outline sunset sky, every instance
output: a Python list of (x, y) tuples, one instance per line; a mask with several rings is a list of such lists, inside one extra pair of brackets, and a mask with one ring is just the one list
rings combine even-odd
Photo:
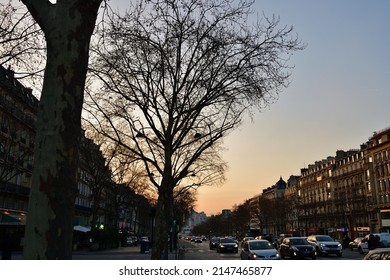
[[(292, 61), (296, 68), (292, 70), (291, 85), (281, 93), (277, 102), (262, 112), (256, 114), (253, 121), (248, 118), (243, 126), (234, 131), (224, 142), (226, 150), (223, 155), (229, 166), (226, 176), (227, 180), (222, 186), (206, 187), (199, 189), (197, 211), (205, 211), (207, 215), (218, 214), (223, 209), (230, 209), (236, 204), (240, 204), (276, 183), (281, 176), (286, 180), (291, 175), (300, 175), (300, 169), (318, 160), (334, 155), (338, 149), (358, 149), (374, 132), (390, 126), (390, 37), (389, 33), (390, 19), (390, 1), (386, 0), (365, 1), (361, 0), (256, 0), (253, 9), (257, 15), (280, 16), (280, 26), (292, 25), (296, 33), (307, 46), (305, 50), (294, 54)], [(130, 0), (111, 0), (120, 8), (125, 7)]]

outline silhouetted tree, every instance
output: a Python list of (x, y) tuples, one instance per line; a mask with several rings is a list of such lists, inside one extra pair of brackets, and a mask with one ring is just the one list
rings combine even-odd
[(251, 221), (251, 215), (249, 201), (247, 201), (242, 204), (238, 205), (237, 205), (233, 208), (232, 215), (232, 226), (235, 230), (237, 234), (238, 232), (241, 236), (245, 236), (249, 229), (250, 219)]
[(45, 55), (45, 49), (46, 47), (43, 33), (40, 28), (26, 8), (25, 6), (15, 1), (10, 0), (6, 3), (0, 3), (0, 65), (7, 65), (15, 71), (15, 78), (24, 78), (29, 77), (29, 81), (32, 82), (41, 84), (42, 75), (46, 56)]
[(302, 49), (300, 42), (291, 36), (292, 28), (286, 27), (278, 28), (278, 18), (268, 18), (249, 26), (247, 21), (253, 1), (220, 0), (216, 1), (192, 0), (177, 1), (154, 0), (139, 2), (122, 16), (114, 13), (110, 14), (100, 32), (100, 38), (93, 48), (94, 57), (91, 72), (94, 82), (91, 88), (90, 122), (111, 141), (119, 143), (142, 161), (151, 181), (158, 191), (154, 244), (152, 259), (167, 258), (167, 236), (172, 224), (173, 196), (175, 187), (188, 186), (195, 189), (203, 184), (221, 181), (225, 165), (219, 156), (222, 139), (231, 131), (239, 126), (246, 112), (255, 107), (262, 108), (275, 100), (280, 89), (288, 85), (289, 73), (284, 72), (290, 67), (286, 64), (291, 52)]

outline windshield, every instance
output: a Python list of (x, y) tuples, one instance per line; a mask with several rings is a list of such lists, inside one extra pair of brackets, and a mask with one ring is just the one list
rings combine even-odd
[(236, 242), (232, 239), (228, 238), (224, 238), (220, 240), (220, 243), (234, 243)]
[(318, 236), (317, 239), (317, 241), (334, 241), (331, 237), (327, 236)]
[(303, 239), (291, 239), (290, 241), (292, 245), (310, 245), (310, 244), (307, 240), (302, 238)]
[(259, 241), (257, 242), (250, 242), (249, 245), (250, 250), (259, 250), (274, 249), (274, 247), (270, 244), (272, 243), (267, 242), (263, 242)]

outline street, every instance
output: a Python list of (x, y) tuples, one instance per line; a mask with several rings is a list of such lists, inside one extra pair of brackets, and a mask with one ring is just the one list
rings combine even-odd
[[(216, 250), (209, 250), (209, 242), (205, 241), (201, 243), (195, 243), (185, 240), (181, 240), (180, 243), (181, 246), (185, 246), (186, 250), (185, 255), (185, 259), (192, 260), (240, 260), (240, 248), (238, 253), (217, 253)], [(343, 256), (340, 258), (334, 255), (325, 256), (321, 256), (316, 259), (318, 260), (362, 260), (363, 256), (356, 251), (352, 251), (346, 248), (343, 252)], [(286, 258), (285, 260), (291, 260)]]
[[(109, 250), (93, 251), (89, 250), (81, 251), (75, 251), (73, 254), (73, 260), (150, 260), (150, 253), (140, 253), (140, 245), (132, 247), (121, 247)], [(185, 248), (184, 260), (240, 260), (240, 248), (238, 253), (218, 253), (214, 250), (209, 250), (209, 242), (205, 241), (201, 243), (195, 243), (185, 240), (179, 240), (178, 248)], [(341, 258), (334, 255), (317, 257), (317, 260), (362, 260), (363, 256), (356, 251), (350, 251), (349, 249), (345, 249)], [(18, 260), (22, 260), (22, 252), (14, 252), (11, 259)], [(178, 252), (173, 251), (173, 252), (169, 254), (169, 259), (174, 260), (178, 258)], [(291, 260), (287, 258), (284, 260)]]

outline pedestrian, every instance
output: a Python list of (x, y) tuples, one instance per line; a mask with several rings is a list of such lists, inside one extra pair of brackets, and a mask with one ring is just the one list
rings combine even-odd
[(380, 236), (376, 235), (374, 237), (374, 249), (377, 248), (383, 247), (381, 245), (380, 239)]
[(367, 245), (368, 243), (368, 248), (369, 250), (373, 250), (375, 246), (375, 243), (374, 236), (375, 235), (371, 234), (368, 236)]
[(347, 248), (349, 247), (350, 239), (348, 235), (346, 233), (343, 239), (343, 248)]

